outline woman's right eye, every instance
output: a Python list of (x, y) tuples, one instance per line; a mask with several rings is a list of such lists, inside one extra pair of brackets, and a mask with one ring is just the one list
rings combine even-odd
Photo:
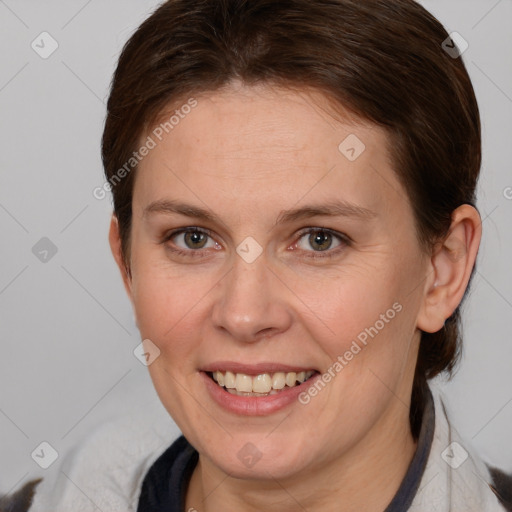
[(176, 230), (167, 234), (164, 239), (163, 242), (170, 251), (181, 255), (192, 256), (199, 256), (200, 249), (208, 249), (212, 248), (217, 250), (220, 249), (220, 245), (212, 239), (211, 233), (207, 230), (195, 227), (189, 227)]
[(207, 244), (208, 239), (209, 235), (201, 231), (197, 230), (190, 230), (188, 231), (184, 231), (180, 233), (175, 234), (172, 238), (179, 240), (181, 239), (185, 247), (183, 248), (194, 249), (192, 250), (204, 248)]

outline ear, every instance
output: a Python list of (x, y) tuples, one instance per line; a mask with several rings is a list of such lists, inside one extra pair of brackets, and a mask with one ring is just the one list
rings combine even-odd
[(481, 219), (477, 210), (472, 206), (465, 204), (453, 211), (451, 226), (447, 236), (435, 246), (430, 261), (424, 291), (424, 296), (417, 319), (417, 327), (425, 332), (433, 333), (442, 329), (447, 318), (451, 316), (461, 302), (468, 284), (475, 263), (482, 234)]
[(132, 283), (129, 268), (123, 257), (122, 246), (120, 235), (119, 225), (117, 217), (113, 213), (111, 220), (109, 232), (109, 241), (112, 253), (121, 273), (121, 274), (126, 291), (131, 300), (132, 297)]

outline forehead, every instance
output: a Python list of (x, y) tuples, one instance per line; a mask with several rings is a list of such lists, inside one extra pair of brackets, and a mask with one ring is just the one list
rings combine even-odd
[[(186, 197), (210, 205), (206, 198), (224, 198), (231, 206), (253, 211), (265, 206), (290, 204), (309, 199), (328, 200), (336, 197), (359, 203), (370, 209), (381, 209), (395, 196), (403, 197), (403, 192), (392, 167), (387, 133), (379, 127), (352, 116), (342, 116), (325, 96), (315, 91), (295, 91), (267, 86), (240, 86), (195, 97), (195, 107), (181, 109), (177, 103), (163, 115), (158, 125), (148, 134), (155, 140), (155, 146), (139, 165), (134, 193), (134, 204), (163, 199), (168, 195), (179, 198)], [(218, 202), (215, 209), (229, 206)], [(191, 104), (185, 99), (181, 105)]]

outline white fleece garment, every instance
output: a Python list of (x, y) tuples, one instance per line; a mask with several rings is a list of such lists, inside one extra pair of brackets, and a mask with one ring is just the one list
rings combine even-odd
[[(54, 479), (45, 479), (39, 486), (30, 512), (136, 512), (143, 478), (150, 467), (176, 437), (176, 430), (166, 411), (161, 407), (152, 406), (129, 417), (124, 417), (96, 429), (85, 442), (78, 446), (65, 458), (59, 471)], [(459, 436), (448, 420), (441, 392), (435, 384), (431, 384), (436, 416), (434, 437), (427, 465), (415, 498), (409, 512), (502, 512), (506, 510), (500, 503), (488, 483), (492, 480), (485, 464)], [(468, 452), (469, 456), (457, 469), (453, 469), (441, 456), (452, 442), (456, 442)]]

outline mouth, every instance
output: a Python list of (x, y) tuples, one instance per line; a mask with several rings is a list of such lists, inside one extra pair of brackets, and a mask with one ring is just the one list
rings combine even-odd
[(279, 394), (292, 388), (300, 386), (305, 382), (315, 377), (319, 372), (315, 370), (311, 370), (295, 372), (291, 371), (286, 372), (282, 371), (278, 371), (269, 373), (260, 373), (256, 375), (250, 375), (243, 373), (239, 373), (218, 370), (205, 373), (220, 388), (233, 395), (245, 397), (265, 397)]

